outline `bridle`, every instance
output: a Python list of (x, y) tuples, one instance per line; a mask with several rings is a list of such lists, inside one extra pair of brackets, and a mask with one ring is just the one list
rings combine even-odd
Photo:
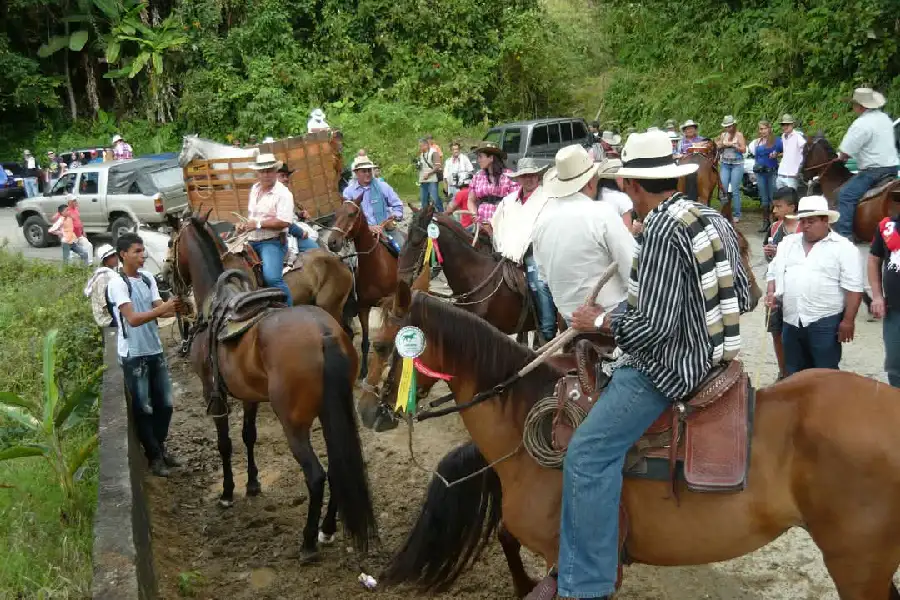
[(827, 141), (824, 137), (817, 137), (811, 142), (813, 143), (807, 145), (808, 150), (805, 150), (803, 160), (803, 165), (800, 171), (804, 176), (804, 180), (806, 179), (805, 174), (806, 172), (824, 167), (822, 171), (815, 176), (821, 179), (832, 165), (839, 161), (839, 156), (834, 157), (834, 158), (818, 164), (810, 166), (806, 166), (806, 161), (813, 149), (821, 142)]

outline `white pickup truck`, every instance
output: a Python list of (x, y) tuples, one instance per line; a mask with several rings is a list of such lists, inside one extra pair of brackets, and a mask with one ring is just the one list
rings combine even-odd
[(157, 229), (168, 224), (168, 217), (180, 214), (188, 204), (182, 171), (175, 160), (134, 159), (86, 165), (72, 169), (57, 180), (50, 189), (41, 196), (24, 199), (16, 203), (16, 219), (28, 243), (35, 247), (45, 247), (55, 242), (49, 234), (50, 220), (60, 204), (65, 204), (67, 194), (72, 193), (78, 198), (80, 215), (87, 235), (111, 235), (114, 243), (120, 234), (134, 229), (136, 225)]

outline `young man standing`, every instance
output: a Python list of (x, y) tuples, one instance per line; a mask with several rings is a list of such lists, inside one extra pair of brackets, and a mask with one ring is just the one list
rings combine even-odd
[(781, 119), (783, 154), (778, 169), (776, 184), (776, 188), (790, 187), (796, 190), (799, 186), (799, 171), (803, 158), (803, 148), (807, 142), (802, 134), (795, 130), (795, 123), (793, 117), (789, 114), (784, 114)]
[(130, 399), (130, 405), (137, 435), (154, 475), (164, 477), (169, 476), (169, 468), (179, 466), (179, 462), (165, 447), (173, 409), (172, 386), (158, 330), (157, 318), (174, 316), (180, 307), (180, 301), (174, 297), (163, 303), (154, 279), (147, 273), (140, 270), (144, 263), (144, 245), (140, 237), (132, 232), (119, 236), (116, 246), (122, 270), (108, 282), (108, 294), (118, 328), (117, 339), (118, 353)]
[(442, 167), (440, 154), (436, 151), (427, 138), (421, 138), (419, 142), (419, 155), (417, 162), (419, 170), (418, 181), (420, 188), (420, 205), (423, 210), (431, 201), (439, 212), (443, 212), (444, 208), (442, 201), (438, 193), (438, 173)]

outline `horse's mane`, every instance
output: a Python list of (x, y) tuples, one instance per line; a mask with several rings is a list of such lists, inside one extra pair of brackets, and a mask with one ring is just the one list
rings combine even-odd
[(221, 254), (225, 248), (224, 243), (216, 236), (212, 234), (206, 223), (206, 221), (196, 215), (192, 215), (190, 218), (190, 223), (193, 227), (197, 238), (204, 264), (210, 273), (214, 274), (214, 278), (221, 274), (224, 269), (221, 258)]
[[(479, 391), (487, 390), (511, 376), (537, 356), (535, 352), (515, 341), (482, 319), (473, 314), (422, 293), (415, 293), (410, 307), (410, 323), (423, 329), (434, 343), (440, 347), (445, 369), (452, 373), (467, 373), (471, 374)], [(553, 367), (545, 363), (541, 365), (518, 383), (555, 381), (561, 374)], [(535, 395), (529, 402), (537, 401), (540, 395)]]

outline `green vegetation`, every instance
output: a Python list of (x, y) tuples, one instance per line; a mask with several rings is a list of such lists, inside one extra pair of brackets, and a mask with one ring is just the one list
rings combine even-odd
[[(91, 454), (81, 469), (72, 470), (75, 481), (70, 499), (50, 462), (36, 457), (0, 462), (0, 538), (5, 541), (0, 564), (0, 597), (83, 597), (89, 594), (91, 575), (92, 520), (96, 494), (97, 466), (95, 457)], [(89, 305), (81, 293), (88, 271), (29, 261), (0, 247), (0, 376), (0, 389), (28, 400), (44, 397), (42, 343), (48, 330), (56, 329), (55, 375), (59, 384), (59, 398), (73, 398), (93, 380), (102, 362), (101, 339), (91, 317)], [(96, 409), (88, 406), (72, 421), (67, 420), (60, 450), (69, 458), (90, 442), (96, 431)], [(46, 437), (15, 420), (1, 419), (0, 424), (0, 451), (22, 444), (41, 443)], [(58, 416), (66, 403), (62, 399), (53, 413)]]

